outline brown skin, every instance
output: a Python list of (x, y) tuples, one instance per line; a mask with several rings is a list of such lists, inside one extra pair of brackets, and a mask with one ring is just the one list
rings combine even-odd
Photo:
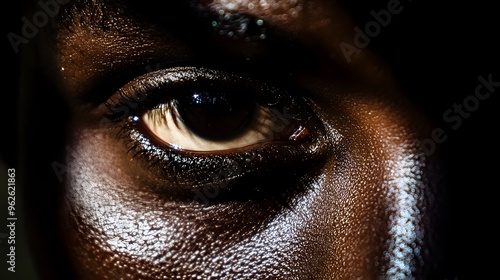
[[(175, 276), (184, 279), (200, 278), (247, 279), (371, 279), (397, 276), (423, 278), (433, 273), (430, 265), (439, 257), (434, 238), (436, 177), (434, 161), (419, 150), (417, 140), (428, 135), (426, 118), (407, 101), (391, 78), (388, 69), (365, 49), (348, 66), (338, 48), (341, 41), (353, 42), (352, 26), (347, 16), (333, 1), (298, 1), (294, 4), (282, 4), (265, 8), (256, 1), (245, 1), (254, 5), (240, 5), (231, 1), (200, 1), (193, 10), (217, 14), (219, 10), (235, 12), (263, 20), (269, 29), (269, 37), (254, 44), (204, 32), (213, 30), (185, 26), (193, 16), (181, 5), (163, 8), (145, 2), (141, 9), (123, 4), (81, 4), (80, 10), (73, 10), (69, 3), (56, 19), (52, 32), (47, 34), (45, 69), (68, 109), (67, 140), (59, 142), (54, 149), (61, 151), (68, 145), (72, 151), (63, 156), (66, 168), (59, 189), (61, 199), (54, 211), (60, 214), (55, 222), (62, 238), (61, 253), (67, 257), (72, 271), (79, 279), (169, 279)], [(103, 104), (114, 97), (117, 90), (157, 65), (161, 68), (192, 66), (245, 73), (253, 78), (291, 87), (307, 94), (307, 103), (316, 119), (308, 128), (315, 139), (310, 143), (285, 143), (273, 141), (223, 152), (185, 155), (187, 159), (204, 158), (214, 166), (204, 168), (191, 160), (174, 176), (157, 166), (149, 167), (152, 157), (134, 157), (129, 134), (119, 134), (128, 121), (106, 122), (107, 109)], [(202, 190), (197, 184), (212, 173), (224, 170), (220, 161), (212, 161), (217, 157), (233, 158), (242, 171), (223, 185), (231, 187), (206, 203), (194, 199), (191, 187)], [(282, 42), (282, 37), (291, 38), (300, 46), (298, 50)], [(256, 194), (251, 191), (256, 186), (272, 190)]]

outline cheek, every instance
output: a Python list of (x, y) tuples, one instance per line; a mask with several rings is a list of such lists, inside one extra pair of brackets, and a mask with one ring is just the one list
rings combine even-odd
[[(388, 278), (408, 278), (419, 273), (425, 273), (423, 267), (432, 237), (432, 228), (429, 222), (434, 210), (430, 203), (433, 199), (432, 181), (437, 178), (430, 178), (433, 167), (417, 147), (420, 132), (410, 120), (419, 120), (419, 126), (425, 126), (425, 121), (408, 106), (403, 110), (396, 110), (391, 108), (401, 108), (401, 103), (397, 106), (365, 97), (355, 97), (355, 100), (340, 100), (322, 103), (323, 107), (317, 107), (316, 111), (334, 127), (341, 136), (346, 152), (333, 159), (325, 167), (325, 180), (314, 206), (316, 223), (321, 226), (322, 238), (318, 242), (325, 244), (325, 262), (328, 268), (324, 270), (325, 275), (334, 275), (339, 278), (372, 277), (376, 275), (383, 275)], [(334, 112), (324, 108), (345, 108)]]
[[(94, 130), (88, 130), (75, 137), (73, 158), (68, 165), (66, 184), (66, 205), (62, 212), (67, 239), (66, 244), (75, 267), (84, 279), (112, 277), (130, 277), (154, 279), (170, 278), (174, 275), (190, 277), (200, 276), (207, 278), (214, 275), (231, 277), (246, 275), (257, 280), (274, 274), (277, 278), (291, 278), (299, 275), (303, 278), (311, 278), (322, 268), (319, 261), (322, 253), (317, 244), (311, 242), (311, 229), (315, 229), (314, 206), (318, 193), (312, 192), (300, 197), (291, 210), (278, 211), (269, 202), (250, 202), (224, 203), (214, 206), (201, 205), (196, 202), (175, 201), (150, 191), (142, 179), (141, 167), (132, 161), (122, 159), (129, 156), (124, 148), (116, 144), (116, 138)], [(312, 189), (319, 189), (324, 177), (311, 180)]]

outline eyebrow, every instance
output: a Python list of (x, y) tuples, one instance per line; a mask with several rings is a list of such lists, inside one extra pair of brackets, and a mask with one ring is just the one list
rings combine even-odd
[[(115, 26), (121, 20), (128, 18), (141, 18), (142, 21), (166, 27), (168, 31), (173, 31), (183, 39), (188, 41), (210, 33), (209, 31), (218, 32), (220, 37), (237, 41), (249, 46), (261, 39), (265, 46), (272, 40), (274, 45), (278, 42), (294, 41), (294, 45), (304, 40), (316, 46), (324, 44), (325, 48), (318, 48), (323, 54), (340, 65), (347, 66), (343, 53), (339, 46), (342, 41), (349, 40), (352, 34), (345, 37), (350, 26), (343, 26), (346, 20), (343, 16), (332, 18), (336, 15), (343, 15), (339, 12), (342, 8), (321, 10), (319, 18), (310, 18), (305, 22), (298, 24), (292, 20), (292, 25), (301, 26), (299, 32), (290, 31), (287, 26), (287, 22), (273, 22), (245, 13), (245, 10), (213, 9), (212, 1), (172, 0), (159, 3), (153, 0), (119, 0), (115, 1), (93, 0), (73, 0), (62, 7), (58, 20), (59, 26), (69, 28), (86, 28), (105, 32)], [(318, 32), (317, 27), (309, 28), (307, 24), (318, 25), (322, 20), (326, 22), (336, 22)], [(232, 44), (231, 40), (226, 40), (225, 44)], [(270, 40), (266, 40), (270, 36), (275, 36)], [(133, 28), (132, 24), (124, 26)], [(224, 1), (231, 5), (232, 1)], [(287, 43), (280, 46), (286, 47)], [(252, 52), (247, 50), (247, 54)]]
[[(208, 47), (207, 43), (214, 43), (218, 47), (231, 47), (235, 45), (246, 52), (235, 53), (247, 57), (265, 53), (264, 49), (269, 50), (276, 50), (279, 46), (279, 52), (274, 53), (273, 57), (279, 56), (287, 48), (304, 49), (295, 34), (290, 34), (275, 24), (270, 24), (265, 20), (241, 11), (234, 11), (214, 10), (209, 8), (210, 3), (203, 4), (199, 2), (195, 5), (190, 5), (193, 1), (180, 1), (172, 0), (161, 5), (151, 0), (122, 0), (118, 1), (86, 0), (75, 0), (62, 7), (60, 14), (56, 21), (58, 27), (74, 32), (84, 29), (92, 31), (105, 32), (122, 23), (125, 32), (130, 31), (138, 31), (146, 26), (135, 26), (129, 22), (123, 22), (129, 19), (134, 18), (171, 32), (182, 40), (190, 42), (194, 46)], [(212, 53), (217, 50), (211, 49)], [(158, 9), (154, 6), (158, 4)]]

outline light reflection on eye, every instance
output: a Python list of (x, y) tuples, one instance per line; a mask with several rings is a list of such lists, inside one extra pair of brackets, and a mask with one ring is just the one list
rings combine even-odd
[(288, 141), (297, 142), (308, 141), (310, 137), (307, 125), (271, 107), (258, 104), (249, 94), (237, 94), (196, 92), (189, 95), (176, 98), (146, 111), (139, 118), (147, 130), (163, 142), (175, 149), (179, 149), (195, 151), (218, 151), (236, 149), (267, 142), (284, 142)]

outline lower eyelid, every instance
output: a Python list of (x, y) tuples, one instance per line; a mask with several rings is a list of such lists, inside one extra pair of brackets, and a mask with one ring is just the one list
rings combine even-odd
[[(323, 162), (332, 148), (329, 141), (322, 133), (315, 142), (290, 145), (278, 145), (266, 144), (228, 153), (195, 153), (187, 151), (170, 149), (158, 146), (154, 138), (148, 139), (132, 124), (128, 124), (126, 130), (122, 130), (121, 134), (129, 147), (129, 151), (135, 159), (144, 163), (145, 167), (163, 183), (152, 183), (159, 192), (181, 198), (192, 199), (193, 191), (201, 191), (205, 188), (216, 185), (224, 185), (219, 190), (221, 194), (220, 199), (232, 199), (232, 193), (248, 193), (249, 196), (262, 195), (269, 191), (276, 192), (287, 186), (293, 186), (281, 181), (278, 188), (274, 187), (269, 190), (257, 190), (252, 188), (260, 188), (261, 184), (247, 185), (251, 181), (256, 180), (262, 183), (266, 176), (288, 180), (307, 173), (322, 166)], [(213, 175), (222, 174), (226, 177), (223, 181), (214, 181)]]

